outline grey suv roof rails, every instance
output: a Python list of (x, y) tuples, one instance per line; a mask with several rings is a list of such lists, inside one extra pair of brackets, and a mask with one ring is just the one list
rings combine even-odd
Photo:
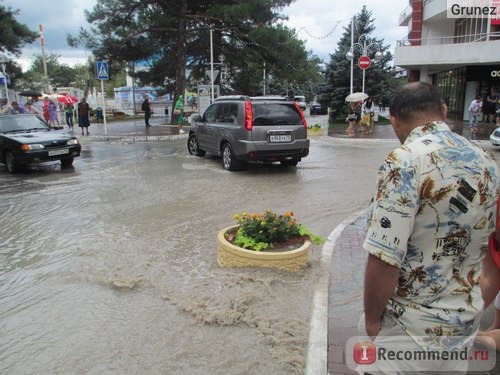
[(231, 100), (242, 101), (250, 100), (250, 98), (249, 96), (241, 95), (228, 95), (226, 96), (221, 96), (216, 98), (215, 101), (227, 100)]
[(251, 100), (258, 101), (274, 101), (272, 100), (279, 101), (291, 101), (291, 99), (290, 98), (286, 96), (275, 95), (271, 95), (269, 96), (258, 96), (250, 97)]

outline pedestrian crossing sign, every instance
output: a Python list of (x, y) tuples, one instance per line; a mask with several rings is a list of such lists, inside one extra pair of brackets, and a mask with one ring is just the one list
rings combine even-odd
[(109, 79), (108, 70), (108, 63), (104, 61), (97, 61), (96, 64), (97, 79), (102, 80), (107, 80)]

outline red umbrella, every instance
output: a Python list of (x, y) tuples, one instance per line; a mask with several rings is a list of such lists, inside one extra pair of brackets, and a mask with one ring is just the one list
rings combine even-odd
[(75, 97), (71, 95), (62, 95), (57, 98), (57, 101), (64, 104), (73, 104), (78, 102), (78, 99)]

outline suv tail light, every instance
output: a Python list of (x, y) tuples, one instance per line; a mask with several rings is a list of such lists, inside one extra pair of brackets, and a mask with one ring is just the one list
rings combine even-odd
[(307, 123), (304, 116), (303, 112), (300, 108), (297, 102), (294, 102), (294, 104), (296, 108), (300, 114), (303, 124), (304, 128), (307, 129)]
[(244, 125), (246, 130), (251, 131), (252, 131), (253, 125), (253, 120), (252, 105), (250, 101), (245, 101), (245, 116)]

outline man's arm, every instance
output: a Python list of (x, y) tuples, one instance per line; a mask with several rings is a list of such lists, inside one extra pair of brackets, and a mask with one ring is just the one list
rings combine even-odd
[(483, 260), (482, 265), (483, 270), (479, 281), (482, 295), (485, 304), (484, 308), (486, 308), (495, 298), (499, 290), (500, 282), (500, 270), (495, 263), (492, 256), (491, 251), (498, 251), (499, 245), (494, 234), (491, 234), (489, 241), (489, 248), (486, 255)]
[(364, 299), (365, 320), (367, 333), (371, 337), (376, 337), (380, 329), (382, 317), (388, 300), (392, 296), (397, 285), (399, 274), (399, 269), (379, 259), (373, 255), (369, 253), (365, 274)]

